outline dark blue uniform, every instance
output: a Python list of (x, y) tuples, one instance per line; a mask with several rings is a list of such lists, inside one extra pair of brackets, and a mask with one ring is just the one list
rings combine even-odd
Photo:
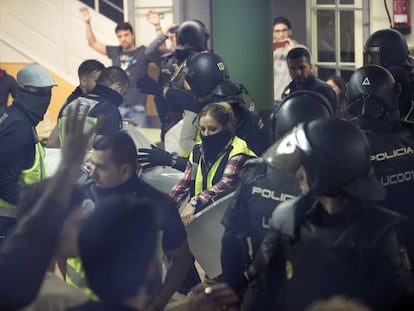
[(372, 153), (371, 158), (374, 168), (374, 173), (385, 187), (387, 192), (385, 206), (392, 210), (407, 216), (407, 220), (403, 225), (402, 229), (410, 258), (412, 263), (414, 260), (414, 211), (413, 207), (414, 197), (414, 155), (413, 151), (414, 145), (414, 132), (412, 128), (399, 127), (398, 123), (386, 130), (366, 131), (366, 135), (371, 146)]
[(334, 295), (343, 295), (361, 300), (376, 310), (403, 310), (399, 308), (408, 303), (412, 292), (412, 284), (409, 272), (400, 251), (397, 224), (403, 219), (400, 215), (375, 205), (356, 200), (346, 202), (342, 212), (329, 215), (318, 201), (306, 196), (279, 204), (272, 217), (271, 226), (275, 231), (267, 235), (250, 271), (252, 280), (243, 302), (241, 310), (249, 310), (253, 308), (259, 310), (303, 310), (317, 299), (326, 299)]
[(137, 197), (150, 199), (154, 204), (158, 210), (157, 213), (160, 229), (163, 233), (162, 243), (164, 249), (171, 250), (180, 246), (186, 238), (186, 232), (180, 218), (174, 203), (168, 196), (149, 185), (140, 179), (135, 174), (127, 182), (117, 187), (109, 189), (98, 188), (93, 180), (90, 180), (84, 185), (88, 196), (95, 202), (99, 202), (100, 200), (104, 200), (112, 195), (127, 194)]
[[(332, 111), (336, 111), (336, 107), (337, 99), (335, 94), (331, 87), (323, 81), (317, 78), (311, 73), (303, 85), (302, 90), (307, 90), (314, 91), (324, 96), (330, 103), (332, 107)], [(298, 90), (295, 81), (291, 81), (285, 89), (282, 94), (282, 99), (283, 99)]]
[(225, 227), (225, 232), (222, 241), (222, 251), (221, 256), (223, 275), (223, 280), (238, 291), (242, 285), (244, 272), (250, 263), (250, 257), (248, 253), (247, 238), (250, 237), (252, 242), (253, 255), (257, 253), (263, 239), (268, 232), (270, 224), (270, 220), (273, 210), (282, 202), (300, 195), (299, 183), (294, 176), (287, 175), (276, 170), (270, 167), (263, 162), (260, 162), (249, 168), (242, 180), (233, 200), (222, 221)]

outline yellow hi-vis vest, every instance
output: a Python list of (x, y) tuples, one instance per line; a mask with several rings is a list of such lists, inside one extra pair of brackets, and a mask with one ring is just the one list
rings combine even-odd
[[(35, 157), (33, 165), (29, 168), (23, 170), (19, 178), (19, 183), (23, 186), (35, 183), (45, 178), (46, 176), (44, 161), (45, 152), (43, 146), (38, 141), (35, 146)], [(0, 216), (5, 217), (10, 217), (15, 218), (16, 216), (15, 205), (12, 204), (0, 198)]]
[[(214, 183), (213, 182), (220, 167), (226, 164), (229, 158), (239, 154), (244, 154), (251, 157), (257, 157), (253, 151), (249, 149), (246, 142), (242, 139), (234, 135), (229, 152), (225, 152), (221, 154), (209, 169), (206, 176), (203, 173), (201, 169), (201, 156), (195, 156), (194, 149), (189, 158), (190, 162), (193, 166), (193, 175), (195, 172), (195, 178), (194, 193), (190, 194), (192, 196), (196, 195), (200, 193), (204, 190), (212, 187)], [(196, 144), (195, 148), (199, 150), (200, 146)]]
[[(79, 98), (74, 100), (67, 105), (64, 109), (62, 113), (61, 117), (58, 118), (58, 122), (59, 136), (60, 146), (64, 146), (63, 145), (65, 134), (65, 124), (69, 107), (73, 107), (77, 103), (81, 102), (80, 110), (79, 112), (80, 114), (88, 108), (90, 112), (100, 101), (92, 99), (83, 97), (79, 97)], [(98, 119), (95, 117), (86, 116), (86, 121), (84, 127), (84, 131), (87, 132), (96, 124)], [(94, 141), (94, 137), (91, 140), (92, 143)]]

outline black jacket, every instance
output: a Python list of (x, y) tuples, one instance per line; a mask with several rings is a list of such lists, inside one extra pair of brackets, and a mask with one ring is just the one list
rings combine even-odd
[(375, 205), (356, 201), (349, 202), (342, 213), (332, 215), (327, 214), (319, 202), (303, 196), (279, 205), (272, 217), (272, 227), (276, 231), (267, 236), (262, 244), (261, 251), (252, 266), (251, 274), (255, 280), (249, 288), (247, 297), (243, 303), (245, 311), (252, 304), (257, 283), (269, 283), (265, 287), (271, 290), (261, 297), (261, 310), (303, 310), (316, 299), (324, 299), (336, 294), (358, 298), (376, 310), (400, 310), (401, 305), (407, 303), (413, 292), (411, 277), (402, 253), (397, 226), (402, 219), (400, 215)]
[[(336, 95), (330, 86), (323, 81), (317, 78), (312, 74), (310, 74), (304, 83), (301, 89), (306, 90), (314, 91), (324, 96), (330, 103), (332, 107), (332, 111), (336, 111), (337, 100)], [(288, 86), (287, 85), (282, 94), (282, 100), (288, 96), (294, 92), (299, 90), (298, 89), (295, 81), (291, 81)]]
[(374, 169), (374, 173), (385, 187), (387, 194), (386, 200), (384, 203), (387, 208), (407, 216), (407, 221), (403, 224), (402, 229), (411, 262), (414, 262), (414, 211), (412, 207), (412, 202), (414, 202), (414, 155), (413, 151), (414, 147), (414, 132), (413, 128), (400, 127), (398, 123), (393, 126), (383, 130), (366, 130), (365, 132), (371, 147), (371, 159)]
[(128, 194), (137, 197), (150, 199), (156, 206), (159, 226), (163, 233), (162, 243), (165, 250), (171, 250), (180, 246), (186, 238), (186, 233), (174, 203), (170, 197), (141, 180), (135, 173), (128, 181), (114, 188), (106, 189), (96, 187), (96, 183), (92, 179), (87, 181), (84, 186), (87, 194), (94, 202), (99, 202), (108, 198), (113, 195)]
[[(97, 131), (97, 135), (103, 135), (115, 132), (122, 128), (122, 118), (118, 109), (118, 108), (122, 103), (123, 99), (121, 95), (107, 86), (97, 84), (95, 88), (87, 95), (79, 96), (78, 99), (83, 104), (91, 107), (91, 110), (89, 111), (88, 118), (96, 119), (99, 118), (103, 118), (101, 125)], [(58, 117), (60, 120), (65, 114), (68, 108), (73, 102), (68, 102), (61, 110)]]
[(32, 166), (35, 158), (35, 145), (37, 142), (37, 136), (32, 122), (24, 111), (15, 104), (6, 109), (3, 115), (0, 116), (0, 198), (12, 204), (16, 205), (21, 187), (19, 183), (19, 178), (23, 170)]
[(270, 219), (275, 208), (282, 202), (300, 195), (299, 183), (294, 176), (289, 176), (278, 171), (268, 166), (263, 160), (255, 164), (250, 165), (246, 173), (243, 177), (234, 197), (222, 220), (225, 230), (222, 240), (221, 260), (223, 273), (223, 281), (227, 283), (238, 292), (243, 282), (243, 275), (250, 262), (246, 238), (251, 237), (253, 259), (259, 250), (260, 245), (270, 228)]

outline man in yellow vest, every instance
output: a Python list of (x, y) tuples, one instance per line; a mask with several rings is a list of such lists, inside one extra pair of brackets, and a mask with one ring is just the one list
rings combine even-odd
[(43, 68), (34, 64), (30, 64), (21, 69), (17, 74), (18, 91), (16, 98), (11, 106), (7, 108), (0, 116), (0, 225), (0, 244), (15, 225), (15, 208), (22, 185), (30, 184), (38, 181), (44, 178), (45, 174), (43, 162), (44, 151), (38, 140), (35, 127), (43, 117), (47, 110), (51, 99), (51, 88), (57, 84), (49, 73)]

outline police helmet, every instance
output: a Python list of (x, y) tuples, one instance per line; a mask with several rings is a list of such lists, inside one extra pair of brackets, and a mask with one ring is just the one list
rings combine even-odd
[(272, 116), (272, 128), (274, 141), (278, 140), (289, 131), (300, 123), (320, 118), (326, 118), (333, 117), (333, 113), (330, 102), (322, 95), (313, 91), (302, 90), (293, 93), (284, 99), (279, 106), (277, 106)]
[(408, 46), (405, 38), (401, 33), (393, 29), (382, 29), (371, 34), (367, 40), (364, 47), (364, 65), (375, 64), (387, 68), (393, 65), (398, 65), (406, 62), (409, 54)]
[(302, 123), (289, 132), (268, 150), (263, 155), (264, 160), (271, 166), (289, 173), (295, 173), (302, 165), (305, 170), (310, 194), (317, 196), (333, 196), (345, 194), (355, 198), (376, 201), (384, 200), (385, 190), (378, 180), (372, 173), (370, 162), (370, 151), (369, 144), (364, 134), (355, 126), (349, 122), (338, 118), (324, 118)]
[(346, 86), (346, 90), (345, 94), (347, 110), (351, 118), (366, 119), (374, 120), (377, 119), (382, 119), (390, 117), (398, 117), (398, 101), (401, 90), (400, 84), (396, 83), (390, 72), (384, 68), (376, 65), (368, 65), (360, 68), (354, 72)]
[(192, 50), (200, 52), (207, 49), (207, 41), (209, 37), (205, 25), (201, 21), (195, 20), (190, 20), (182, 22), (179, 27), (177, 33), (177, 50)]
[(223, 82), (229, 79), (229, 76), (227, 68), (222, 58), (216, 54), (211, 52), (203, 52), (195, 55), (186, 60), (186, 76), (185, 78), (195, 95), (200, 98), (205, 96), (217, 86)]

